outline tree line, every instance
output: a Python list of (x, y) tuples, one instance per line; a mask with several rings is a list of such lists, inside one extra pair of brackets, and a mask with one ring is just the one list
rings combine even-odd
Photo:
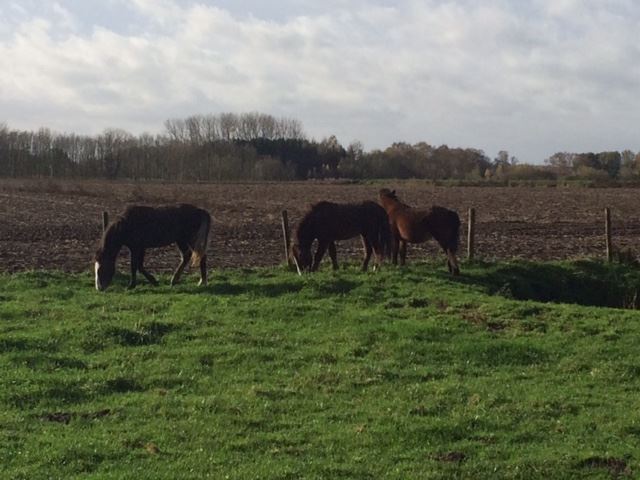
[(34, 131), (11, 130), (6, 124), (0, 124), (0, 177), (106, 178), (116, 179), (182, 181), (263, 180), (299, 180), (315, 178), (348, 178), (352, 179), (405, 178), (464, 180), (478, 182), (490, 180), (552, 180), (560, 178), (579, 178), (593, 180), (622, 179), (640, 179), (640, 155), (631, 151), (591, 153), (556, 153), (546, 160), (544, 165), (521, 164), (506, 151), (500, 151), (492, 160), (482, 150), (431, 145), (425, 142), (413, 144), (397, 142), (386, 148), (365, 152), (361, 142), (355, 141), (344, 148), (333, 135), (320, 141), (307, 138), (299, 120), (260, 113), (222, 113), (166, 120), (163, 133), (154, 135), (146, 133), (136, 136), (122, 129), (108, 129), (97, 135), (80, 135), (72, 133), (57, 133), (45, 128)]

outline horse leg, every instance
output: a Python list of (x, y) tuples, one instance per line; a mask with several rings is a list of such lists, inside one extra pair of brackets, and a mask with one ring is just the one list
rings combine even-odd
[(199, 286), (203, 285), (206, 286), (208, 282), (207, 276), (207, 272), (206, 255), (203, 255), (200, 259), (200, 265), (199, 263), (200, 270), (200, 274), (201, 278), (198, 284)]
[(404, 240), (400, 240), (399, 252), (400, 254), (400, 265), (403, 266), (405, 265), (406, 261), (407, 246), (407, 242)]
[(130, 281), (128, 287), (130, 289), (134, 288), (137, 284), (136, 275), (139, 265), (141, 252), (139, 249), (135, 249), (131, 248), (130, 251), (130, 258), (131, 276)]
[(145, 250), (141, 249), (139, 257), (138, 269), (144, 276), (153, 286), (157, 286), (158, 284), (157, 280), (145, 269), (143, 265), (144, 259)]
[(178, 247), (180, 251), (181, 255), (181, 261), (179, 265), (175, 271), (170, 282), (171, 286), (173, 286), (178, 283), (182, 274), (184, 269), (190, 260), (192, 255), (192, 251), (187, 244), (178, 243)]
[(337, 255), (335, 243), (333, 241), (329, 243), (328, 248), (328, 252), (331, 259), (332, 263), (333, 270), (338, 270), (339, 266), (337, 260)]
[(317, 250), (315, 254), (313, 263), (311, 269), (312, 272), (317, 271), (319, 265), (330, 242), (324, 241), (319, 240)]
[(392, 261), (393, 265), (397, 265), (398, 263), (399, 243), (400, 241), (398, 236), (396, 233), (392, 233), (391, 244), (392, 257)]
[(365, 252), (365, 255), (362, 266), (362, 271), (366, 271), (368, 267), (368, 264), (370, 260), (372, 252), (372, 246), (369, 240), (364, 236), (362, 236), (362, 241)]
[(451, 249), (447, 249), (446, 251), (448, 259), (447, 264), (448, 262), (448, 268), (450, 273), (455, 276), (459, 275), (460, 271), (459, 268), (455, 254)]
[(377, 241), (372, 244), (373, 250), (373, 252), (375, 256), (375, 260), (374, 271), (380, 269), (385, 255), (383, 246), (380, 244), (381, 243)]

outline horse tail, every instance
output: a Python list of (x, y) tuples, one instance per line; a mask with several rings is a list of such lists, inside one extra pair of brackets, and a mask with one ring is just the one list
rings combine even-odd
[(201, 219), (199, 227), (193, 239), (192, 252), (192, 258), (191, 265), (194, 266), (198, 265), (202, 259), (206, 256), (208, 246), (211, 217), (208, 212), (202, 211)]

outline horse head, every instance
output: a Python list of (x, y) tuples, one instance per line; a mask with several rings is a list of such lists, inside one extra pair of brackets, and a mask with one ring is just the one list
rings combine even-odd
[(397, 199), (396, 191), (395, 190), (391, 190), (387, 188), (383, 188), (379, 190), (379, 196), (382, 200), (383, 196), (384, 198), (388, 198)]
[(306, 271), (310, 271), (312, 260), (311, 248), (309, 247), (304, 248), (297, 244), (294, 244), (291, 248), (291, 256), (293, 259), (296, 266), (297, 271), (299, 275)]
[(387, 188), (379, 189), (379, 202), (386, 210), (388, 205), (391, 205), (399, 201), (395, 190), (391, 190)]
[(104, 291), (108, 287), (112, 280), (115, 273), (115, 258), (105, 254), (104, 249), (98, 249), (94, 257), (95, 277), (95, 286), (98, 291)]

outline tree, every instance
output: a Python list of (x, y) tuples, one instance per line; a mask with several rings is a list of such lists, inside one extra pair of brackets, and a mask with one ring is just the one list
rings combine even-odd
[(620, 171), (622, 160), (621, 154), (616, 151), (612, 152), (602, 152), (597, 155), (598, 162), (602, 170), (606, 171), (610, 178), (616, 178)]
[(505, 150), (500, 150), (502, 151), (499, 151), (496, 157), (493, 162), (493, 163), (495, 167), (502, 166), (507, 166), (507, 168), (510, 164), (509, 157), (509, 152)]
[(334, 177), (337, 173), (337, 168), (340, 162), (346, 155), (346, 151), (340, 144), (334, 134), (329, 137), (324, 139), (323, 139), (318, 146), (318, 152), (323, 172), (325, 171)]
[(357, 140), (353, 140), (349, 145), (346, 152), (347, 157), (355, 162), (362, 160), (364, 153), (364, 147), (362, 143)]
[(554, 168), (559, 175), (569, 175), (572, 173), (573, 161), (574, 154), (566, 152), (557, 152), (545, 160), (546, 164)]
[(106, 129), (98, 138), (97, 149), (98, 153), (97, 156), (101, 161), (104, 174), (107, 178), (116, 178), (120, 170), (125, 151), (129, 147), (133, 137), (131, 134), (121, 129)]
[(622, 152), (621, 153), (621, 158), (622, 166), (624, 167), (633, 168), (634, 163), (636, 155), (633, 151), (627, 149)]
[(621, 153), (621, 157), (622, 165), (619, 174), (619, 178), (629, 179), (633, 179), (637, 178), (640, 174), (640, 153), (637, 154), (630, 150), (625, 150)]
[(596, 154), (592, 152), (584, 153), (575, 154), (572, 158), (572, 168), (576, 171), (581, 167), (585, 167), (596, 170), (601, 170), (601, 165)]

